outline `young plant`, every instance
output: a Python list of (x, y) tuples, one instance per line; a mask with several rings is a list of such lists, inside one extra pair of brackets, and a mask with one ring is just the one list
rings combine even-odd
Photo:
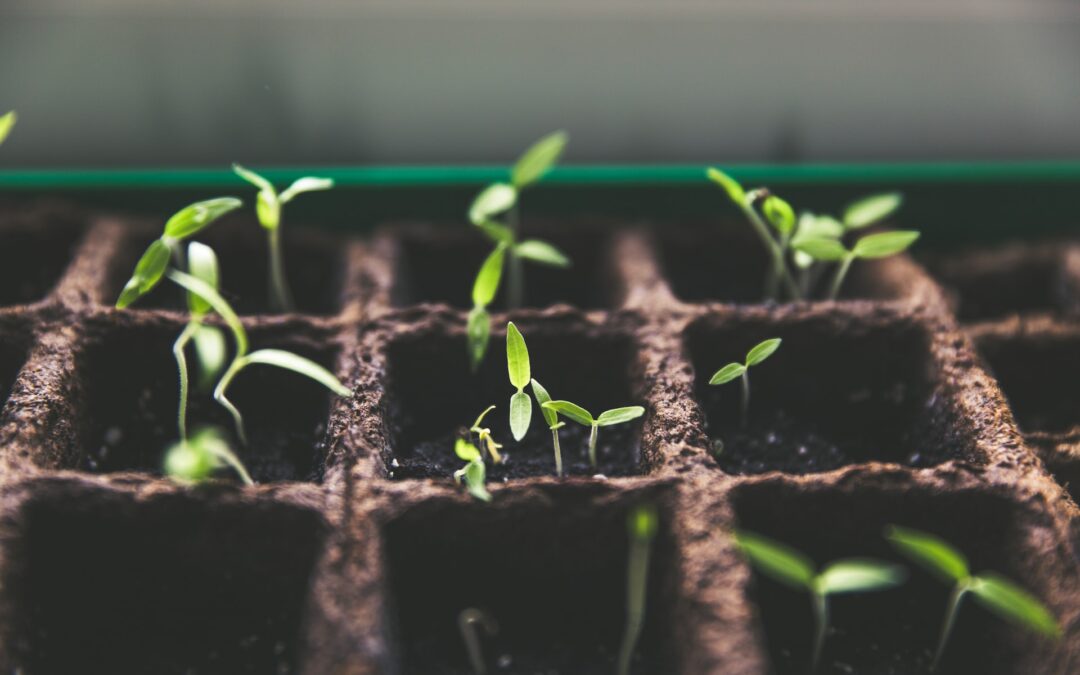
[(779, 583), (810, 593), (815, 620), (815, 625), (811, 661), (811, 671), (817, 670), (829, 623), (828, 598), (835, 594), (886, 590), (902, 583), (906, 577), (905, 569), (896, 565), (871, 559), (854, 558), (835, 561), (827, 565), (819, 572), (805, 554), (769, 538), (747, 531), (735, 533), (736, 542), (753, 566)]
[(556, 412), (549, 408), (543, 406), (552, 400), (546, 389), (536, 380), (532, 378), (531, 383), (534, 396), (537, 402), (541, 407), (542, 414), (552, 434), (554, 455), (556, 468), (556, 476), (563, 477), (563, 468), (561, 450), (558, 432), (559, 429), (565, 426), (565, 422), (560, 421)]
[(208, 479), (214, 471), (227, 466), (232, 468), (246, 485), (254, 485), (254, 482), (239, 459), (231, 450), (228, 443), (217, 429), (211, 428), (198, 429), (190, 438), (183, 438), (167, 450), (164, 467), (166, 475), (180, 483), (199, 483)]
[(899, 230), (871, 234), (857, 240), (851, 249), (846, 248), (841, 240), (821, 237), (811, 238), (800, 241), (796, 248), (817, 261), (839, 263), (830, 288), (828, 300), (837, 300), (841, 286), (854, 260), (879, 259), (899, 254), (911, 246), (919, 238), (920, 232)]
[(1023, 589), (997, 574), (990, 572), (973, 575), (963, 554), (939, 537), (913, 529), (891, 526), (886, 531), (886, 537), (900, 553), (952, 587), (931, 669), (937, 670), (953, 627), (962, 599), (969, 594), (987, 609), (1001, 618), (1021, 627), (1052, 638), (1059, 638), (1061, 633), (1057, 620), (1040, 601)]
[(616, 425), (629, 422), (642, 416), (646, 410), (640, 406), (633, 406), (623, 407), (607, 410), (595, 418), (583, 407), (566, 400), (556, 400), (543, 403), (541, 407), (558, 413), (582, 425), (590, 428), (588, 450), (590, 465), (595, 469), (597, 465), (596, 448), (597, 444), (598, 428)]
[(481, 427), (483, 419), (488, 413), (497, 407), (492, 404), (480, 414), (469, 430), (470, 434), (475, 434), (482, 448), (486, 448), (491, 457), (493, 462), (497, 464), (503, 462), (499, 451), (503, 446), (495, 442), (489, 428)]
[(652, 543), (658, 528), (658, 517), (655, 507), (648, 505), (636, 507), (629, 515), (627, 521), (629, 536), (629, 550), (627, 580), (627, 612), (625, 628), (620, 648), (617, 671), (619, 675), (630, 675), (631, 660), (645, 620), (648, 573)]
[(744, 363), (732, 362), (718, 370), (709, 381), (709, 385), (721, 385), (732, 381), (737, 378), (741, 378), (742, 388), (741, 423), (743, 427), (747, 426), (750, 394), (749, 369), (753, 366), (757, 365), (769, 358), (780, 346), (782, 341), (779, 337), (762, 341), (751, 349), (747, 354)]
[(530, 426), (532, 413), (532, 403), (531, 399), (524, 389), (531, 381), (531, 371), (528, 350), (522, 335), (512, 321), (507, 324), (506, 350), (508, 373), (510, 382), (517, 390), (510, 399), (509, 420), (512, 435), (516, 441), (520, 441), (526, 434)]
[(15, 111), (9, 111), (0, 117), (0, 144), (2, 144), (7, 137), (17, 121), (17, 115)]
[(260, 175), (234, 162), (233, 169), (236, 174), (259, 189), (256, 202), (256, 214), (261, 225), (267, 232), (269, 256), (269, 297), (271, 309), (281, 312), (290, 312), (294, 310), (293, 298), (287, 282), (281, 248), (281, 219), (282, 207), (298, 195), (305, 192), (328, 190), (334, 186), (333, 179), (310, 177), (299, 178), (279, 194), (270, 182)]
[(474, 498), (486, 502), (490, 502), (492, 497), (485, 487), (486, 475), (486, 469), (481, 451), (476, 446), (464, 439), (458, 438), (455, 444), (455, 454), (462, 460), (466, 462), (465, 466), (454, 472), (453, 477), (457, 483), (464, 482), (468, 491)]
[(465, 644), (467, 654), (475, 675), (486, 675), (487, 671), (486, 665), (483, 655), (478, 627), (488, 636), (492, 637), (498, 633), (498, 623), (487, 613), (477, 608), (468, 608), (459, 613), (458, 620), (458, 626)]
[(467, 348), (471, 366), (474, 372), (482, 362), (490, 337), (490, 316), (487, 308), (493, 301), (497, 293), (502, 274), (507, 245), (500, 242), (485, 260), (474, 282), (472, 293), (473, 307), (470, 311), (467, 320)]

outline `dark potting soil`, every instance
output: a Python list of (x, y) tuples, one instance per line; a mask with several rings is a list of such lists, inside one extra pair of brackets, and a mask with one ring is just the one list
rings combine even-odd
[(34, 302), (43, 299), (56, 285), (69, 263), (80, 238), (81, 231), (74, 227), (37, 227), (33, 228), (13, 228), (5, 231), (0, 239), (0, 307)]

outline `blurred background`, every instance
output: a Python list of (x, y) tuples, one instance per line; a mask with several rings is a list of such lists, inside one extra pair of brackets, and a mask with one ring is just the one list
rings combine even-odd
[(17, 108), (21, 121), (2, 151), (6, 167), (224, 166), (235, 160), (256, 164), (506, 163), (536, 136), (563, 127), (573, 136), (566, 162), (776, 162), (1058, 159), (1080, 157), (1080, 2), (1053, 0), (547, 0), (539, 3), (514, 0), (173, 0), (0, 0), (0, 111)]

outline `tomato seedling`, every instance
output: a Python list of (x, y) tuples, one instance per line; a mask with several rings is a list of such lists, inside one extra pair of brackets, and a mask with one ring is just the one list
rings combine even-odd
[(566, 400), (556, 400), (543, 403), (541, 407), (551, 410), (591, 429), (588, 446), (590, 465), (594, 468), (598, 467), (596, 453), (598, 430), (601, 427), (611, 426), (629, 422), (640, 417), (646, 412), (642, 406), (628, 406), (608, 410), (594, 418), (589, 411), (578, 405)]
[(454, 472), (453, 477), (458, 484), (464, 482), (469, 493), (477, 499), (486, 502), (491, 502), (491, 495), (485, 488), (486, 474), (486, 469), (481, 452), (476, 446), (464, 439), (458, 438), (455, 443), (455, 454), (462, 460), (466, 462), (465, 466)]
[(741, 423), (744, 428), (747, 424), (750, 399), (750, 392), (749, 369), (770, 357), (780, 347), (782, 340), (778, 338), (771, 338), (763, 341), (752, 348), (747, 354), (744, 363), (731, 362), (720, 369), (709, 379), (709, 385), (721, 385), (732, 381), (737, 378), (741, 378), (742, 388)]
[(180, 483), (199, 483), (210, 478), (215, 471), (226, 466), (232, 468), (246, 485), (254, 485), (254, 482), (238, 457), (234, 454), (225, 438), (216, 428), (203, 428), (198, 430), (188, 438), (183, 438), (167, 450), (164, 466), (166, 475)]
[(552, 400), (548, 392), (536, 379), (531, 379), (531, 385), (535, 399), (541, 407), (541, 412), (552, 434), (554, 458), (557, 476), (563, 477), (563, 465), (558, 430), (566, 424), (560, 421), (556, 412), (544, 405)]

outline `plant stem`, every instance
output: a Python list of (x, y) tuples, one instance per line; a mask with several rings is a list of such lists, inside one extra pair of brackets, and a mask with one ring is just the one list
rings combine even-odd
[[(516, 254), (514, 247), (510, 246), (507, 252), (509, 256), (508, 267), (507, 307), (511, 310), (519, 309), (524, 301), (524, 272), (522, 259)], [(518, 240), (520, 232), (518, 210), (516, 203), (509, 212), (509, 221), (515, 244)]]
[(827, 596), (823, 593), (815, 590), (812, 594), (813, 607), (816, 622), (813, 648), (811, 660), (811, 673), (817, 670), (822, 654), (828, 623), (828, 611)]
[(280, 227), (276, 227), (268, 231), (269, 257), (269, 272), (270, 304), (272, 309), (281, 312), (292, 312), (294, 308), (293, 300), (286, 280), (280, 240)]
[(244, 484), (250, 486), (255, 485), (255, 483), (237, 456), (227, 448), (223, 447), (218, 449), (213, 453), (231, 467), (240, 477)]
[[(792, 277), (785, 261), (783, 251), (779, 244), (770, 233), (768, 227), (754, 208), (752, 201), (753, 197), (749, 196), (740, 205), (744, 213), (753, 226), (765, 245), (772, 257), (772, 263), (777, 274), (785, 286), (792, 300), (801, 300), (801, 294), (797, 285)], [(777, 299), (766, 295), (766, 300)]]
[(741, 417), (741, 425), (744, 429), (748, 423), (748, 413), (750, 398), (750, 383), (748, 375), (749, 370), (748, 368), (741, 374), (742, 392)]
[[(767, 298), (777, 298), (778, 294), (779, 286), (783, 278), (783, 267), (777, 265), (777, 259), (774, 257), (765, 286)], [(781, 260), (783, 260), (789, 245), (790, 235), (786, 233), (781, 235), (779, 245), (782, 255)], [(800, 294), (805, 294), (804, 290), (796, 285), (799, 288)]]
[(495, 625), (485, 613), (475, 608), (469, 608), (462, 611), (458, 617), (458, 626), (465, 644), (467, 653), (475, 675), (485, 675), (487, 670), (482, 651), (477, 628), (479, 624), (489, 635), (495, 633)]
[(589, 454), (590, 463), (594, 470), (597, 466), (596, 449), (597, 442), (598, 426), (594, 423), (591, 427), (588, 450)]
[(189, 381), (187, 364), (184, 350), (198, 328), (200, 323), (191, 320), (185, 327), (173, 345), (173, 353), (178, 367), (179, 377), (179, 396), (177, 420), (179, 436), (182, 441), (187, 441), (187, 434), (186, 415), (189, 390)]
[(932, 672), (937, 670), (945, 649), (946, 643), (951, 633), (961, 601), (970, 587), (969, 581), (965, 579), (956, 585), (950, 595), (947, 605), (944, 621), (933, 661), (930, 668)]
[(213, 395), (214, 399), (228, 411), (232, 417), (238, 438), (243, 446), (247, 446), (247, 439), (242, 416), (240, 412), (226, 396), (227, 389), (232, 380), (248, 362), (240, 356), (232, 362), (215, 388)]
[(557, 477), (563, 477), (563, 469), (560, 442), (557, 428), (551, 429), (553, 440), (554, 453), (556, 468)]
[(629, 675), (633, 653), (644, 623), (648, 572), (651, 548), (651, 541), (633, 537), (629, 554), (627, 578), (627, 618), (619, 655), (617, 674), (622, 675)]
[(853, 254), (850, 254), (844, 258), (837, 270), (832, 283), (829, 296), (829, 300), (836, 300), (843, 281), (851, 265), (855, 258)]

